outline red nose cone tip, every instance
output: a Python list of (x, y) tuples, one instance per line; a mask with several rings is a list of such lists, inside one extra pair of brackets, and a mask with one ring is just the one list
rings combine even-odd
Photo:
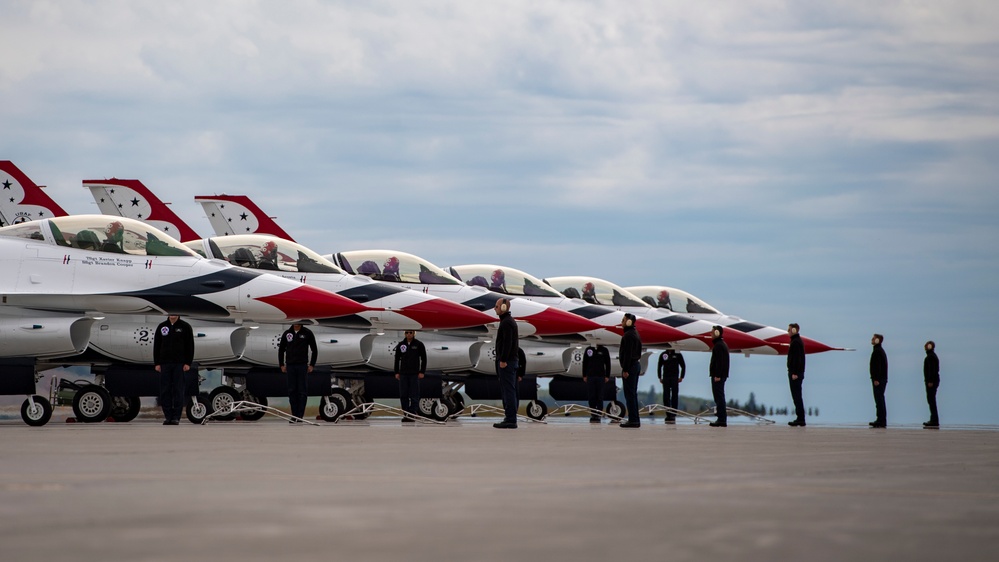
[(454, 329), (485, 325), (497, 321), (493, 317), (466, 306), (443, 299), (432, 299), (399, 309), (398, 313), (417, 322), (425, 329)]
[(732, 329), (728, 329), (723, 331), (723, 339), (731, 351), (749, 349), (761, 347), (768, 347), (768, 343), (754, 336)]
[(602, 327), (598, 324), (581, 316), (550, 307), (538, 314), (517, 318), (529, 323), (535, 327), (537, 336), (575, 334), (592, 331)]
[[(802, 336), (801, 338), (806, 354), (820, 353), (828, 351), (843, 350), (843, 348), (835, 348), (813, 339), (807, 338)], [(789, 350), (790, 336), (786, 334), (782, 334), (768, 339), (766, 343), (777, 350), (781, 355), (786, 355)]]
[(303, 285), (295, 289), (280, 294), (263, 297), (258, 297), (254, 299), (281, 310), (285, 315), (287, 319), (309, 319), (338, 317), (361, 313), (370, 309), (363, 305), (347, 298), (318, 288)]
[[(691, 336), (675, 328), (643, 318), (637, 319), (636, 327), (643, 344), (657, 344), (668, 343), (687, 339)], [(619, 329), (614, 331), (622, 331)]]

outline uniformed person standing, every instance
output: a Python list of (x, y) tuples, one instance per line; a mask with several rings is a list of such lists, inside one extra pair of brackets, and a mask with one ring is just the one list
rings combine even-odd
[(160, 388), (159, 401), (165, 417), (164, 425), (179, 425), (184, 402), (185, 374), (190, 370), (194, 356), (194, 340), (192, 327), (176, 315), (170, 315), (167, 320), (159, 324), (154, 335), (154, 358), (155, 370), (160, 373)]
[(795, 408), (796, 418), (788, 423), (789, 426), (806, 426), (805, 411), (803, 403), (802, 388), (806, 361), (804, 347), (800, 334), (799, 324), (793, 323), (788, 325), (788, 333), (790, 337), (790, 345), (787, 360), (787, 366), (790, 390)]
[(494, 309), (500, 320), (495, 342), (496, 366), (504, 412), (504, 420), (492, 425), (496, 428), (517, 428), (517, 418), (519, 407), (517, 387), (517, 381), (519, 362), (519, 336), (517, 324), (510, 312), (511, 301), (505, 297), (496, 301)]
[(713, 346), (709, 366), (709, 374), (711, 378), (712, 392), (716, 406), (717, 420), (710, 423), (711, 427), (727, 427), (727, 408), (725, 396), (725, 386), (729, 373), (729, 349), (723, 338), (724, 329), (720, 326), (713, 326)]
[[(427, 364), (427, 357), (424, 344), (415, 338), (415, 331), (407, 330), (404, 334), (405, 338), (395, 347), (395, 378), (399, 381), (401, 409), (410, 414), (419, 415), (420, 388), (419, 380), (424, 378)], [(401, 422), (412, 423), (415, 419), (405, 415)]]
[[(283, 333), (280, 340), (278, 352), (281, 371), (287, 374), (288, 382), (289, 403), (292, 415), (296, 418), (304, 418), (308, 396), (307, 389), (308, 373), (313, 372), (317, 357), (318, 351), (315, 337), (312, 331), (297, 323)], [(296, 423), (298, 420), (292, 420), (288, 423)]]
[(922, 425), (928, 428), (939, 428), (939, 422), (936, 398), (936, 394), (940, 383), (939, 366), (939, 360), (935, 352), (935, 343), (932, 341), (927, 341), (925, 345), (926, 356), (923, 367), (926, 390), (927, 401), (930, 409), (930, 420)]
[(874, 334), (871, 342), (873, 347), (870, 362), (870, 375), (872, 383), (874, 398), (876, 406), (876, 420), (868, 424), (872, 427), (877, 428), (882, 428), (886, 427), (886, 414), (885, 391), (888, 380), (888, 362), (886, 354), (882, 346), (883, 340), (883, 336), (879, 334)]
[(641, 368), (640, 361), (642, 350), (642, 342), (635, 326), (636, 318), (633, 314), (627, 313), (622, 320), (622, 327), (624, 331), (621, 341), (619, 352), (619, 360), (622, 370), (622, 383), (626, 404), (628, 420), (619, 424), (622, 428), (640, 428), (640, 420), (637, 393)]
[(583, 379), (587, 386), (588, 404), (591, 410), (590, 423), (601, 423), (601, 416), (596, 413), (603, 410), (603, 391), (604, 383), (609, 381), (611, 367), (609, 350), (604, 346), (599, 344), (595, 346), (588, 346), (584, 352), (582, 363)]
[[(679, 404), (678, 400), (679, 384), (685, 378), (685, 362), (683, 356), (672, 349), (663, 352), (659, 357), (657, 369), (658, 377), (663, 386), (663, 406), (677, 411)], [(676, 415), (673, 411), (667, 411), (665, 422), (669, 424), (675, 423)]]

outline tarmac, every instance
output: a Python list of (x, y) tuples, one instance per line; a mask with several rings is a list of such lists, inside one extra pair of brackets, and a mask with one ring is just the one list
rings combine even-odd
[(801, 429), (731, 419), (728, 429), (645, 418), (639, 430), (587, 423), (585, 416), (550, 418), (548, 424), (522, 423), (517, 430), (493, 429), (493, 417), (464, 418), (443, 425), (399, 423), (399, 418), (376, 418), (316, 426), (294, 425), (270, 416), (256, 422), (216, 422), (204, 425), (163, 426), (153, 418), (126, 423), (72, 424), (57, 421), (35, 429), (14, 420), (0, 422), (0, 560), (381, 560), (620, 560), (625, 557), (670, 560), (992, 560), (999, 545), (999, 432), (995, 428), (926, 430), (914, 427), (813, 426)]

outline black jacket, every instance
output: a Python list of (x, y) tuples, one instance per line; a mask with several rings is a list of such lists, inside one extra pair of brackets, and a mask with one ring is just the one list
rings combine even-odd
[(801, 381), (804, 377), (806, 361), (804, 346), (799, 334), (793, 334), (790, 339), (790, 346), (787, 361), (788, 375), (796, 374)]
[(182, 319), (178, 319), (176, 323), (172, 324), (167, 320), (158, 325), (154, 337), (154, 365), (173, 364), (185, 364), (189, 365), (193, 362), (194, 354), (194, 341), (193, 330), (189, 324)]
[(668, 352), (664, 352), (659, 356), (657, 371), (659, 380), (672, 380), (685, 377), (685, 360), (681, 354), (675, 352), (671, 357)]
[(407, 342), (404, 338), (395, 348), (395, 356), (394, 373), (402, 375), (417, 375), (426, 371), (427, 357), (425, 346), (420, 340), (414, 338), (411, 342)]
[(881, 383), (886, 383), (888, 379), (888, 362), (886, 354), (880, 343), (873, 346), (870, 362), (870, 377), (872, 381), (877, 381)]
[(500, 320), (495, 342), (496, 360), (505, 363), (510, 363), (518, 358), (518, 352), (519, 346), (518, 337), (518, 327), (516, 322), (509, 312), (500, 315)]
[(729, 373), (729, 349), (723, 338), (715, 338), (713, 341), (714, 345), (712, 349), (709, 366), (709, 375), (713, 378), (717, 377), (723, 380), (727, 380)]
[[(624, 333), (621, 340), (619, 355), (619, 361), (622, 369), (626, 371), (631, 368), (633, 364), (640, 361), (642, 352), (642, 343), (639, 335), (634, 326), (624, 328)], [(629, 373), (629, 375), (634, 375), (639, 373)]]
[(924, 383), (932, 383), (936, 386), (938, 386), (940, 382), (939, 367), (939, 360), (933, 349), (926, 351), (927, 355), (924, 361), (923, 372), (924, 370)]
[(609, 351), (605, 346), (601, 345), (587, 347), (584, 353), (582, 363), (583, 377), (595, 377), (606, 378), (610, 376), (611, 364)]
[[(300, 330), (296, 333), (293, 328), (289, 328), (282, 334), (278, 350), (279, 360), (279, 367), (288, 364), (298, 365), (307, 364), (315, 366), (317, 359), (317, 345), (313, 332), (306, 327), (302, 326)], [(309, 351), (311, 348), (311, 362), (309, 359)]]

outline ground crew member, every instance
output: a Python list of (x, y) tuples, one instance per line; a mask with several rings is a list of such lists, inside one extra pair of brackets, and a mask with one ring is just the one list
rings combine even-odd
[(622, 428), (640, 428), (640, 421), (637, 394), (639, 379), (641, 373), (640, 360), (642, 352), (642, 342), (635, 326), (636, 316), (627, 312), (623, 317), (621, 325), (624, 331), (621, 341), (619, 352), (619, 361), (622, 369), (623, 387), (627, 410), (628, 420), (619, 424)]
[(787, 360), (788, 377), (791, 394), (795, 409), (796, 418), (788, 423), (789, 426), (797, 426), (802, 427), (806, 426), (805, 409), (803, 404), (802, 389), (806, 361), (804, 347), (800, 334), (799, 324), (793, 323), (788, 325), (788, 333), (790, 337), (790, 345)]
[[(679, 384), (685, 378), (685, 362), (683, 356), (672, 349), (665, 351), (660, 355), (657, 368), (658, 377), (663, 386), (663, 406), (677, 411), (679, 404), (678, 400)], [(676, 415), (674, 411), (667, 411), (665, 422), (669, 424), (675, 423)]]
[[(282, 372), (287, 374), (289, 401), (292, 416), (296, 418), (304, 418), (308, 395), (307, 387), (308, 373), (313, 372), (318, 353), (316, 341), (313, 332), (298, 322), (282, 334), (278, 348), (279, 364)], [(290, 423), (300, 423), (300, 420), (290, 420)], [(309, 353), (311, 349), (311, 360)]]
[(504, 412), (504, 420), (494, 424), (494, 428), (517, 428), (517, 418), (519, 407), (519, 402), (517, 388), (517, 378), (519, 363), (519, 337), (517, 324), (510, 312), (511, 302), (506, 298), (501, 298), (496, 301), (494, 309), (500, 320), (495, 342), (496, 366)]
[(932, 341), (927, 341), (925, 345), (926, 356), (923, 367), (926, 390), (927, 401), (930, 409), (930, 420), (922, 425), (926, 428), (939, 428), (939, 421), (936, 400), (936, 394), (940, 383), (939, 366), (939, 360), (935, 352), (935, 343)]
[(596, 413), (603, 410), (603, 387), (605, 382), (609, 382), (611, 364), (609, 350), (604, 346), (599, 344), (595, 346), (588, 346), (584, 352), (582, 361), (583, 381), (587, 384), (588, 405), (591, 410), (590, 423), (601, 423), (601, 416)]
[[(424, 344), (415, 338), (415, 331), (407, 329), (404, 333), (404, 339), (395, 347), (395, 377), (399, 382), (401, 409), (410, 414), (419, 415), (419, 409), (420, 393), (419, 380), (424, 378), (427, 364), (427, 357)], [(415, 419), (408, 416), (403, 416), (402, 423), (413, 423)]]
[(886, 427), (886, 414), (885, 391), (888, 380), (888, 362), (886, 354), (882, 346), (883, 336), (879, 334), (874, 334), (871, 342), (873, 347), (870, 362), (870, 375), (872, 383), (874, 398), (876, 406), (876, 420), (868, 424), (872, 427), (877, 428), (882, 428)]
[(159, 401), (165, 417), (164, 425), (179, 425), (185, 397), (185, 374), (190, 370), (194, 356), (194, 340), (192, 327), (176, 315), (170, 315), (167, 320), (158, 325), (154, 337), (154, 360), (155, 370), (160, 373), (160, 386)]
[(723, 338), (724, 329), (720, 326), (713, 326), (713, 346), (709, 366), (709, 374), (711, 378), (712, 392), (716, 406), (717, 420), (710, 423), (711, 427), (727, 427), (727, 407), (725, 397), (725, 386), (729, 373), (729, 349)]

